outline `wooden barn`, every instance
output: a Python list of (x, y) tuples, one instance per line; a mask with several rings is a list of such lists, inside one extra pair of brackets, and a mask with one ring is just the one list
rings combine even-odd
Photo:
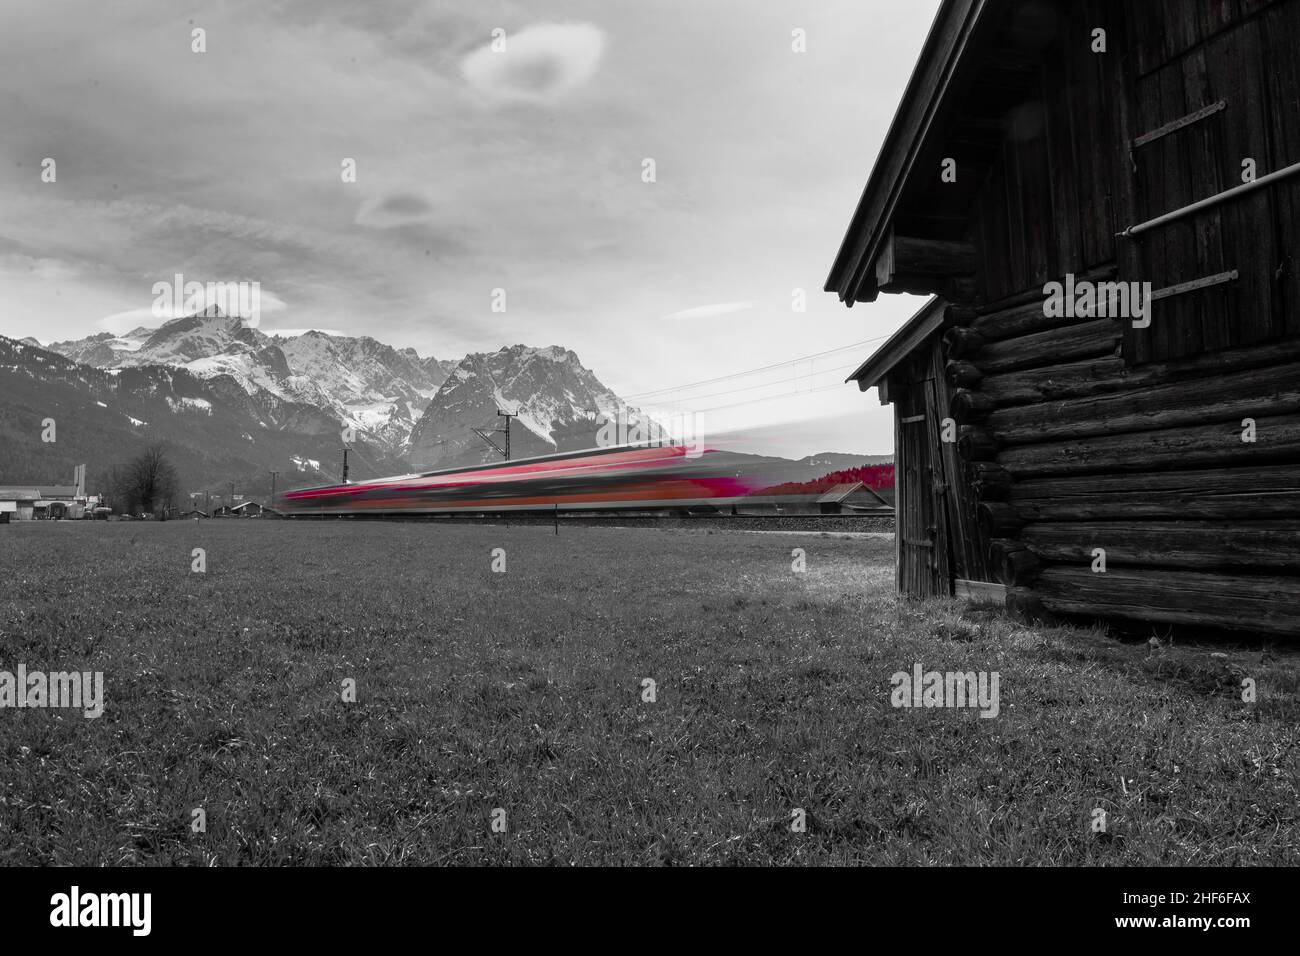
[(1300, 636), (1300, 0), (944, 0), (826, 283), (847, 305), (872, 302), (882, 293), (928, 294), (934, 297), (851, 377), (864, 390), (874, 387), (896, 414), (898, 587), (912, 595), (963, 593), (1006, 599), (1030, 611)]

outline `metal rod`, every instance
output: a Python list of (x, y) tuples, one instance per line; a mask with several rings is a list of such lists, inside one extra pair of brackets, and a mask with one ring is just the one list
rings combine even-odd
[(1132, 226), (1117, 234), (1117, 238), (1129, 238), (1140, 234), (1165, 223), (1176, 220), (1249, 192), (1275, 181), (1300, 173), (1300, 162), (1246, 183), (1139, 224)]
[(1136, 137), (1131, 143), (1132, 148), (1140, 147), (1216, 113), (1226, 108), (1226, 100), (1222, 99), (1214, 103), (1147, 133)]
[(1240, 276), (1237, 270), (1230, 271), (1216, 274), (1166, 287), (1152, 292), (1150, 298), (1153, 301), (1237, 280)]

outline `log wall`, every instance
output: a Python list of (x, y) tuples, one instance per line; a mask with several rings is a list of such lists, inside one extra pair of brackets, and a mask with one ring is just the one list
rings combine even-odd
[[(959, 426), (958, 456), (991, 580), (1002, 580), (1017, 603), (1055, 613), (1222, 627), (1300, 637), (1300, 212), (1300, 176), (1134, 238), (1116, 236), (1129, 226), (1239, 185), (1243, 157), (1255, 159), (1260, 174), (1300, 162), (1300, 0), (1152, 0), (1143, 4), (1081, 0), (1057, 5), (1063, 31), (1043, 60), (1041, 84), (1004, 141), (1003, 153), (974, 203), (970, 232), (981, 296), (950, 309), (941, 342), (947, 413)], [(1147, 330), (1127, 320), (1045, 315), (1042, 286), (1065, 277), (1149, 282), (1158, 290), (1235, 268), (1237, 280), (1166, 297), (1153, 304)], [(1219, 109), (1135, 147), (1134, 139), (1222, 100)], [(1097, 56), (1078, 40), (1097, 25), (1107, 28), (1111, 53)]]
[[(995, 572), (1019, 604), (1056, 613), (1137, 619), (1162, 624), (1197, 624), (1295, 636), (1300, 618), (1300, 340), (1285, 340), (1130, 369), (1115, 358), (1123, 332), (1119, 320), (1106, 326), (1082, 317), (1048, 332), (1038, 331), (1023, 307), (980, 311), (966, 328), (982, 329), (985, 338), (946, 337), (944, 378), (949, 384), (949, 413), (961, 426), (960, 453)], [(1090, 343), (1098, 358), (1078, 360), (1079, 343)], [(1095, 570), (1098, 548), (1105, 556), (1104, 570)]]

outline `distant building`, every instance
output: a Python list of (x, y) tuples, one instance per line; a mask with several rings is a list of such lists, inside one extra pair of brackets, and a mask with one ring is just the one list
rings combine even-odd
[(76, 466), (73, 485), (61, 485), (38, 483), (0, 486), (0, 521), (66, 518), (82, 518), (88, 507), (93, 508), (98, 502), (98, 496), (87, 496), (85, 490), (85, 464)]
[(893, 512), (892, 502), (887, 500), (879, 493), (867, 486), (861, 481), (837, 484), (817, 498), (818, 511), (823, 514), (879, 514), (892, 516)]

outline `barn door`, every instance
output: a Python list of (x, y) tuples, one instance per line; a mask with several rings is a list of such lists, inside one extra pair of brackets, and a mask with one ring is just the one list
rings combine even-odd
[(943, 495), (946, 489), (942, 458), (938, 450), (940, 420), (934, 379), (924, 379), (909, 383), (898, 403), (897, 415), (898, 481), (897, 503), (898, 563), (898, 585), (903, 593), (918, 597), (952, 594), (948, 536)]

